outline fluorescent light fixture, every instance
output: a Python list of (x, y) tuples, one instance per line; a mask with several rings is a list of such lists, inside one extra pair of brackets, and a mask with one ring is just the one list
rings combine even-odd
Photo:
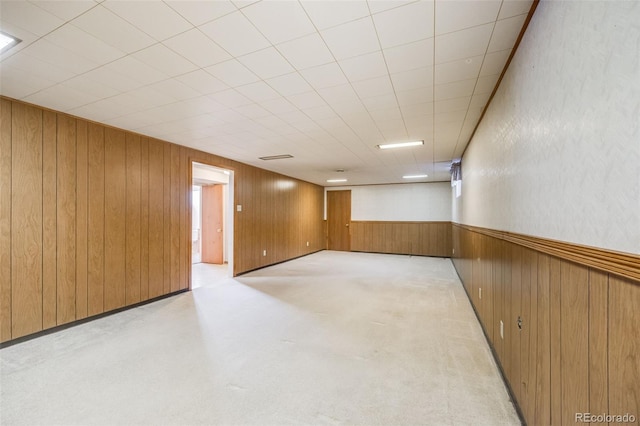
[(429, 177), (428, 176), (427, 174), (417, 174), (415, 175), (407, 175), (403, 176), (403, 179), (417, 179)]
[(424, 140), (419, 140), (421, 141), (415, 141), (396, 143), (386, 144), (382, 144), (376, 146), (380, 149), (386, 149), (399, 148), (417, 146), (424, 145)]
[(281, 155), (275, 155), (271, 156), (259, 157), (259, 159), (267, 161), (267, 160), (271, 160), (284, 159), (293, 158), (293, 156), (288, 154), (285, 154)]
[(21, 40), (18, 39), (8, 34), (1, 32), (0, 33), (0, 53), (3, 53), (19, 43)]
[(348, 180), (346, 179), (329, 179), (325, 182), (330, 183), (334, 183), (345, 182)]

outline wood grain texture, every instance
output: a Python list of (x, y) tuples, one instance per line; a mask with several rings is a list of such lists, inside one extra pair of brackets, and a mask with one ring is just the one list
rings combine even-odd
[(76, 183), (77, 179), (76, 120), (66, 115), (57, 114), (57, 255), (57, 326), (75, 320), (76, 304)]
[(43, 330), (57, 325), (57, 282), (58, 276), (57, 267), (57, 179), (57, 115), (50, 111), (43, 111), (43, 172), (42, 191), (43, 223), (42, 280), (42, 316)]
[(169, 294), (176, 285), (172, 283), (172, 265), (171, 261), (172, 251), (172, 210), (171, 206), (172, 202), (171, 172), (172, 168), (171, 154), (171, 145), (167, 143), (162, 143), (163, 149), (163, 201), (163, 289), (162, 294)]
[(640, 294), (637, 283), (626, 279), (609, 276), (608, 327), (609, 332), (608, 337), (608, 413), (614, 415), (623, 415), (628, 413), (634, 416), (636, 426), (640, 421), (640, 308)]
[[(327, 191), (327, 213), (329, 250), (350, 251), (350, 230), (349, 228), (351, 220), (351, 190), (345, 190), (341, 191)], [(383, 233), (386, 225), (383, 225)], [(388, 241), (385, 237), (385, 241)]]
[(449, 257), (451, 252), (451, 222), (393, 222), (371, 221), (350, 221), (351, 236), (350, 245), (352, 251), (398, 254), (409, 254), (416, 255)]
[(552, 256), (549, 261), (550, 308), (550, 355), (551, 385), (551, 425), (560, 425), (562, 422), (562, 383), (561, 379), (562, 375), (561, 348), (562, 335), (561, 322), (562, 299), (561, 288), (561, 277), (562, 261)]
[(535, 356), (536, 364), (535, 389), (535, 409), (532, 420), (532, 424), (551, 424), (550, 408), (551, 400), (551, 382), (550, 313), (550, 259), (548, 255), (540, 254), (538, 258), (537, 287), (537, 339)]
[(141, 137), (141, 169), (140, 212), (140, 281), (140, 300), (143, 301), (149, 299), (149, 241), (150, 216), (149, 207), (150, 192), (149, 179), (149, 138), (145, 137)]
[(223, 189), (222, 185), (202, 186), (202, 228), (202, 263), (223, 264)]
[(149, 234), (148, 238), (149, 256), (149, 263), (148, 272), (149, 276), (148, 293), (150, 299), (164, 294), (164, 180), (164, 147), (162, 143), (154, 139), (149, 139)]
[(88, 316), (87, 310), (88, 296), (87, 297), (88, 285), (88, 135), (87, 122), (83, 120), (77, 120), (76, 127), (77, 136), (76, 143), (77, 164), (76, 177), (76, 293), (76, 319), (82, 319)]
[(43, 223), (42, 206), (42, 180), (43, 176), (42, 151), (42, 128), (43, 124), (42, 111), (37, 108), (15, 103), (12, 110), (12, 179), (11, 202), (12, 212), (11, 216), (12, 236), (11, 250), (12, 304), (12, 338), (16, 338), (42, 330), (42, 227)]
[(181, 290), (180, 269), (180, 208), (181, 204), (180, 200), (181, 196), (180, 179), (180, 147), (176, 145), (170, 145), (170, 219), (169, 223), (170, 229), (170, 292)]
[(125, 270), (126, 236), (126, 155), (125, 132), (105, 127), (105, 186), (109, 186), (105, 193), (105, 206), (104, 210), (105, 224), (104, 254), (105, 258), (104, 303), (105, 312), (125, 306), (125, 289), (126, 277)]
[(104, 127), (89, 122), (88, 128), (88, 214), (87, 271), (88, 275), (87, 290), (87, 315), (91, 316), (104, 312), (104, 278), (105, 268), (104, 259), (105, 187), (105, 160)]
[(11, 340), (11, 320), (12, 316), (11, 307), (11, 204), (12, 157), (11, 152), (12, 139), (11, 135), (12, 121), (12, 105), (10, 101), (0, 98), (0, 342)]
[[(589, 333), (588, 337), (589, 359), (589, 409), (591, 413), (609, 413), (608, 396), (608, 295), (609, 278), (607, 274), (599, 271), (589, 270), (589, 288), (588, 292), (589, 302)], [(605, 423), (591, 423), (595, 424), (607, 424)]]
[(588, 359), (589, 355), (588, 336), (589, 311), (588, 286), (588, 268), (564, 261), (561, 268), (561, 360), (562, 424), (570, 424), (575, 422), (575, 413), (589, 413), (589, 366)]
[(126, 206), (125, 221), (126, 237), (125, 244), (126, 248), (125, 265), (125, 305), (135, 304), (141, 300), (140, 290), (141, 282), (141, 179), (142, 175), (141, 164), (141, 151), (140, 136), (128, 133), (126, 135)]

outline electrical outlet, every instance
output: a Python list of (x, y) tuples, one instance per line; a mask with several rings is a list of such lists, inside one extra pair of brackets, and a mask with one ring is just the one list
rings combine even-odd
[(267, 254), (267, 250), (263, 250), (263, 256), (266, 256)]
[(240, 212), (242, 211), (242, 205), (237, 205), (237, 211)]
[(501, 339), (504, 339), (504, 325), (502, 320), (500, 320), (500, 335)]
[(452, 249), (452, 254), (455, 254), (455, 249)]
[(308, 248), (310, 244), (307, 240), (306, 245)]
[(482, 288), (479, 288), (479, 299), (482, 299)]

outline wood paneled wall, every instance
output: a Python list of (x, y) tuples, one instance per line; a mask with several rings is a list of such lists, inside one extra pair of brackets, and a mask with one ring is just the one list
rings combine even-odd
[(234, 273), (240, 273), (323, 249), (323, 188), (315, 185), (177, 145), (106, 126), (5, 98), (0, 98), (0, 343), (64, 324), (189, 288), (191, 265), (191, 161), (232, 169), (235, 173), (235, 202), (244, 208), (234, 216)]
[[(530, 425), (576, 424), (575, 413), (634, 415), (637, 423), (640, 411), (640, 282), (524, 246), (490, 234), (453, 224), (454, 264), (526, 421)], [(500, 334), (500, 321), (504, 323), (504, 339)], [(518, 328), (518, 318), (522, 319), (522, 327)], [(634, 268), (640, 268), (638, 261)]]
[(351, 251), (382, 253), (450, 257), (451, 253), (451, 222), (398, 222), (376, 221), (352, 221), (350, 226), (351, 232)]

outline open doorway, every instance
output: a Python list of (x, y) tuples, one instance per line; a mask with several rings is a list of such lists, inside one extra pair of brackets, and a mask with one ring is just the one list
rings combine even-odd
[(203, 286), (212, 284), (217, 281), (233, 275), (233, 171), (204, 164), (193, 162), (192, 167), (192, 278), (192, 289)]

